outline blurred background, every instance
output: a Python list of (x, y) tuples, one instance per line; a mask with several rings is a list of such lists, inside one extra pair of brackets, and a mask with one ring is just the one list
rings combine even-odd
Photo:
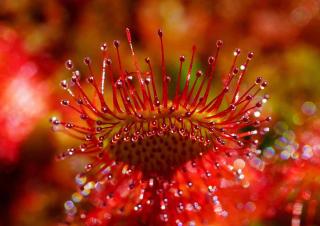
[[(249, 0), (237, 1), (229, 0), (219, 1), (161, 0), (139, 0), (135, 1), (125, 0), (112, 1), (108, 0), (0, 0), (0, 124), (2, 128), (0, 132), (0, 226), (22, 226), (55, 225), (64, 219), (63, 203), (74, 192), (74, 175), (83, 168), (82, 160), (55, 161), (55, 156), (74, 142), (71, 138), (51, 131), (49, 119), (52, 115), (61, 115), (60, 100), (65, 94), (59, 85), (60, 81), (70, 77), (64, 66), (65, 61), (71, 57), (79, 69), (84, 70), (83, 60), (84, 56), (90, 56), (98, 69), (101, 64), (100, 44), (107, 42), (111, 47), (113, 39), (119, 39), (123, 44), (121, 48), (122, 59), (127, 62), (129, 54), (125, 39), (125, 28), (130, 26), (136, 51), (141, 59), (147, 56), (159, 62), (160, 52), (157, 31), (159, 27), (163, 30), (168, 71), (173, 74), (177, 72), (179, 55), (184, 55), (190, 58), (192, 44), (197, 45), (196, 67), (205, 68), (207, 57), (214, 53), (216, 39), (223, 39), (224, 45), (218, 69), (222, 73), (231, 65), (233, 49), (238, 47), (242, 49), (243, 62), (248, 51), (252, 51), (256, 54), (250, 66), (246, 81), (249, 85), (258, 76), (262, 76), (270, 82), (267, 91), (272, 97), (265, 109), (266, 114), (271, 114), (278, 128), (302, 128), (310, 121), (316, 119), (320, 105), (320, 0), (285, 0), (257, 1)], [(267, 219), (260, 217), (253, 225), (290, 225), (290, 215), (275, 214)], [(272, 142), (273, 136), (271, 135), (266, 142)]]

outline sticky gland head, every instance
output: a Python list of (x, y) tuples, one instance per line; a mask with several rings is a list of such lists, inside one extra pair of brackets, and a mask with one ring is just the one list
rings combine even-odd
[[(101, 79), (97, 79), (91, 67), (91, 61), (88, 57), (84, 59), (84, 63), (88, 66), (89, 74), (87, 81), (91, 84), (96, 94), (96, 99), (89, 97), (80, 84), (80, 71), (74, 71), (71, 81), (76, 90), (72, 90), (65, 79), (60, 85), (67, 90), (76, 104), (71, 104), (70, 100), (63, 100), (62, 104), (77, 112), (86, 125), (82, 126), (54, 119), (52, 122), (54, 127), (63, 126), (68, 134), (84, 141), (81, 146), (61, 154), (60, 158), (80, 154), (96, 155), (98, 162), (107, 162), (110, 158), (119, 162), (126, 163), (141, 170), (145, 176), (166, 176), (172, 173), (186, 162), (197, 158), (210, 150), (223, 153), (227, 156), (241, 156), (250, 154), (250, 147), (257, 144), (257, 140), (252, 137), (260, 133), (261, 124), (269, 119), (257, 119), (252, 114), (261, 108), (268, 98), (264, 98), (257, 102), (253, 102), (259, 91), (265, 88), (267, 83), (259, 76), (254, 84), (245, 91), (240, 90), (249, 62), (253, 57), (253, 53), (249, 53), (244, 64), (237, 66), (237, 59), (240, 54), (239, 48), (234, 51), (234, 58), (230, 70), (223, 79), (224, 86), (215, 98), (211, 98), (210, 91), (220, 49), (223, 45), (223, 41), (217, 41), (216, 45), (217, 49), (215, 55), (208, 58), (208, 65), (205, 71), (193, 72), (193, 64), (196, 48), (192, 47), (192, 55), (185, 81), (182, 81), (182, 69), (186, 60), (184, 56), (179, 57), (179, 68), (174, 98), (168, 99), (168, 78), (165, 66), (163, 39), (163, 32), (159, 29), (158, 34), (160, 39), (162, 88), (160, 92), (155, 85), (155, 75), (150, 58), (145, 59), (148, 69), (147, 71), (142, 71), (134, 51), (130, 31), (126, 29), (127, 38), (129, 43), (134, 70), (130, 72), (122, 68), (122, 64), (119, 50), (120, 42), (114, 41), (117, 57), (115, 61), (118, 69), (118, 75), (114, 76), (113, 63), (109, 56), (107, 45), (103, 44), (101, 48), (103, 55), (103, 63), (101, 71)], [(106, 101), (104, 93), (107, 80), (110, 84), (112, 92), (112, 101)], [(67, 70), (73, 70), (74, 66), (71, 60), (67, 60), (66, 64)], [(180, 90), (180, 82), (184, 82), (184, 88)], [(196, 76), (194, 81), (191, 85), (191, 76)], [(89, 171), (95, 166), (90, 166)]]

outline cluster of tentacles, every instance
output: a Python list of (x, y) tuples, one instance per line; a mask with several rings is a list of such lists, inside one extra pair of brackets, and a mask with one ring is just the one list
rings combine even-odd
[[(258, 93), (266, 87), (267, 83), (260, 77), (244, 91), (242, 85), (249, 63), (253, 57), (253, 53), (249, 53), (244, 63), (238, 66), (239, 48), (233, 52), (234, 58), (228, 72), (222, 76), (223, 86), (219, 92), (213, 89), (213, 85), (219, 52), (222, 46), (222, 41), (217, 41), (215, 55), (209, 57), (206, 69), (195, 71), (193, 65), (196, 50), (193, 46), (190, 63), (186, 66), (186, 57), (179, 56), (179, 69), (175, 79), (169, 77), (166, 69), (162, 30), (158, 30), (161, 52), (160, 79), (150, 59), (146, 57), (144, 66), (139, 65), (132, 43), (129, 29), (125, 29), (133, 63), (133, 71), (124, 69), (119, 49), (120, 41), (113, 42), (116, 53), (116, 67), (111, 59), (110, 50), (105, 43), (101, 47), (103, 58), (101, 77), (96, 76), (90, 59), (85, 57), (84, 62), (88, 67), (87, 81), (92, 87), (94, 93), (90, 96), (81, 83), (80, 71), (75, 70), (71, 60), (66, 61), (66, 67), (73, 73), (70, 81), (62, 80), (61, 85), (71, 96), (70, 100), (62, 100), (61, 104), (71, 109), (79, 115), (83, 123), (79, 124), (60, 120), (55, 117), (51, 119), (54, 129), (63, 131), (83, 142), (79, 146), (70, 148), (59, 156), (60, 159), (81, 155), (90, 156), (91, 161), (77, 177), (78, 191), (64, 204), (69, 219), (77, 219), (88, 225), (126, 225), (129, 220), (131, 225), (187, 225), (206, 224), (218, 216), (226, 217), (228, 213), (220, 201), (218, 194), (219, 189), (234, 187), (247, 187), (251, 183), (245, 177), (245, 164), (255, 155), (259, 135), (269, 130), (263, 125), (272, 118), (260, 118), (262, 105), (267, 101), (269, 95), (258, 96)], [(174, 79), (176, 83), (174, 92), (170, 92), (168, 86)], [(183, 67), (188, 67), (185, 75)]]

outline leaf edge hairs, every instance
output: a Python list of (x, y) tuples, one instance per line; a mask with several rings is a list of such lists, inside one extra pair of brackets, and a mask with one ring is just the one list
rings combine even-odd
[[(244, 174), (246, 162), (255, 156), (256, 148), (259, 143), (258, 138), (269, 129), (263, 125), (270, 121), (271, 117), (261, 118), (261, 108), (269, 98), (268, 94), (259, 98), (258, 93), (268, 85), (260, 76), (246, 91), (240, 91), (249, 63), (253, 57), (253, 52), (248, 53), (246, 61), (238, 67), (237, 60), (241, 49), (235, 49), (233, 53), (234, 58), (229, 71), (222, 78), (223, 87), (214, 98), (212, 84), (220, 50), (223, 44), (221, 40), (216, 41), (216, 53), (209, 57), (205, 71), (193, 71), (196, 46), (192, 46), (192, 53), (183, 88), (180, 91), (186, 59), (183, 55), (179, 57), (179, 68), (173, 97), (169, 96), (168, 85), (171, 80), (166, 70), (162, 29), (158, 31), (161, 53), (160, 75), (161, 83), (157, 82), (156, 71), (152, 65), (150, 58), (145, 58), (147, 71), (143, 71), (134, 50), (130, 31), (127, 27), (126, 33), (133, 65), (133, 72), (129, 72), (123, 68), (123, 64), (119, 49), (120, 43), (117, 39), (112, 43), (115, 49), (117, 70), (114, 70), (109, 48), (104, 43), (101, 47), (103, 61), (100, 80), (95, 74), (90, 57), (83, 59), (89, 70), (87, 80), (94, 93), (91, 98), (81, 83), (80, 71), (75, 70), (72, 60), (66, 61), (66, 68), (73, 73), (70, 81), (63, 80), (60, 85), (71, 95), (71, 100), (65, 99), (60, 103), (79, 115), (83, 124), (60, 120), (56, 116), (50, 119), (54, 130), (63, 131), (82, 142), (78, 147), (70, 148), (58, 156), (59, 160), (74, 156), (89, 156), (92, 161), (85, 166), (84, 171), (76, 176), (78, 190), (65, 204), (68, 222), (79, 221), (87, 225), (121, 225), (128, 221), (133, 225), (204, 225), (219, 216), (226, 217), (228, 212), (219, 200), (219, 192), (225, 188), (234, 187), (248, 187), (249, 183)], [(106, 100), (106, 89), (111, 90), (110, 101)]]

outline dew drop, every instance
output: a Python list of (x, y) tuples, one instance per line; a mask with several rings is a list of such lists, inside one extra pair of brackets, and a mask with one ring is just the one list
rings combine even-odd
[(275, 154), (275, 150), (271, 147), (266, 147), (263, 151), (263, 156), (269, 159), (273, 157)]
[(283, 150), (280, 154), (280, 158), (283, 160), (288, 160), (290, 157), (290, 152), (287, 150)]
[(267, 82), (265, 81), (261, 83), (260, 88), (261, 89), (263, 90), (267, 85)]
[(106, 51), (107, 49), (107, 44), (105, 43), (103, 43), (100, 48), (102, 52), (103, 51)]
[(250, 60), (253, 58), (254, 54), (255, 53), (251, 52), (249, 53), (248, 54), (247, 59)]
[(258, 118), (259, 117), (261, 116), (261, 112), (259, 111), (255, 111), (254, 113), (254, 117)]
[(116, 48), (118, 48), (120, 45), (120, 41), (118, 40), (114, 40), (114, 42), (113, 43)]
[(60, 83), (61, 87), (66, 90), (68, 87), (68, 82), (66, 80), (62, 80)]
[(255, 82), (256, 84), (260, 84), (262, 81), (262, 77), (257, 77)]
[(233, 165), (236, 170), (240, 169), (244, 169), (244, 168), (246, 164), (244, 160), (239, 158), (240, 159), (236, 159), (233, 163)]
[(72, 60), (68, 59), (70, 60), (68, 60), (65, 62), (65, 66), (67, 70), (72, 70), (74, 66)]
[(216, 45), (219, 49), (223, 44), (223, 41), (222, 40), (217, 40)]
[(303, 103), (301, 107), (301, 109), (303, 113), (304, 114), (308, 116), (311, 116), (315, 114), (317, 109), (316, 105), (313, 102), (307, 101)]
[(89, 57), (85, 57), (84, 60), (84, 64), (89, 65), (91, 64), (91, 59)]
[(215, 58), (212, 56), (211, 55), (208, 59), (208, 64), (212, 65), (211, 64), (215, 61)]
[(238, 56), (240, 53), (241, 52), (239, 48), (238, 48), (234, 50), (233, 54), (234, 56)]
[(69, 200), (65, 202), (64, 205), (65, 210), (68, 211), (74, 208), (75, 208), (75, 207), (74, 203), (70, 200)]
[(302, 149), (302, 154), (301, 158), (307, 160), (305, 159), (310, 159), (313, 155), (313, 151), (311, 146), (309, 145), (304, 145)]
[(81, 201), (83, 197), (80, 193), (77, 192), (72, 195), (72, 201), (76, 203), (82, 202)]
[(62, 100), (61, 103), (62, 105), (67, 106), (71, 103), (70, 102), (69, 100)]
[(75, 182), (79, 185), (84, 185), (86, 183), (87, 179), (87, 177), (80, 174), (78, 174), (75, 178)]

